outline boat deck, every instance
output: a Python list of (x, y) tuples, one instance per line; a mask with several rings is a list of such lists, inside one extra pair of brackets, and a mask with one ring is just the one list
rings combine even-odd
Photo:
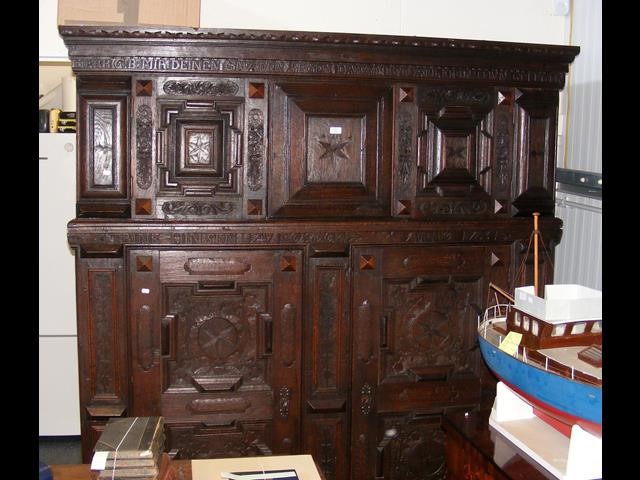
[[(565, 347), (557, 347), (537, 350), (538, 356), (538, 361), (529, 357), (532, 353), (527, 349), (527, 357), (524, 361), (528, 363), (538, 363), (542, 369), (546, 369), (543, 357), (547, 357), (550, 361), (554, 361), (565, 366), (569, 369), (573, 368), (576, 372), (580, 372), (595, 378), (591, 381), (602, 381), (602, 369), (594, 366), (578, 358), (578, 352), (588, 346), (584, 345), (583, 346)], [(492, 324), (480, 329), (479, 333), (492, 344), (498, 347), (504, 338), (506, 333), (506, 321), (501, 321), (501, 319), (495, 319)], [(518, 347), (517, 357), (523, 359), (522, 352), (522, 347)], [(570, 371), (565, 374), (570, 375)], [(541, 359), (543, 363), (540, 363)]]
[(583, 372), (602, 380), (602, 367), (598, 368), (578, 358), (577, 353), (587, 347), (583, 346), (576, 346), (572, 347), (563, 347), (543, 349), (537, 351), (551, 359), (575, 369), (575, 370)]

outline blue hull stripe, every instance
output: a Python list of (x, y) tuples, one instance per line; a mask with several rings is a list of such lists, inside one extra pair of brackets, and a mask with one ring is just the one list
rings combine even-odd
[(509, 355), (492, 345), (480, 335), (478, 335), (481, 351), (488, 366), (497, 376), (546, 404), (575, 416), (598, 424), (602, 424), (602, 389), (598, 387), (575, 382), (571, 380), (524, 363)]

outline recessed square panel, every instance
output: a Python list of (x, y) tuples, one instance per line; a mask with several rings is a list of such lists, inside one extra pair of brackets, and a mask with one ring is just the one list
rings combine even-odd
[(187, 100), (161, 99), (159, 103), (160, 119), (160, 127), (157, 132), (159, 164), (159, 193), (163, 195), (182, 196), (213, 196), (217, 194), (228, 194), (239, 195), (239, 170), (242, 166), (242, 151), (241, 147), (242, 133), (239, 127), (242, 117), (242, 103), (238, 100), (222, 100), (194, 102)]
[(306, 178), (308, 183), (364, 183), (364, 156), (365, 146), (363, 142), (364, 117), (327, 117), (311, 115), (307, 117), (307, 159)]
[(269, 186), (269, 217), (341, 217), (357, 215), (372, 216), (390, 215), (390, 191), (388, 182), (383, 180), (391, 176), (392, 121), (391, 117), (392, 89), (388, 87), (335, 83), (280, 84), (275, 87), (272, 114), (272, 173)]

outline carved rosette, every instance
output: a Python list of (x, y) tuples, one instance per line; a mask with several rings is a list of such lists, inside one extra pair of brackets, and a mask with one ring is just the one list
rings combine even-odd
[(264, 154), (264, 116), (260, 109), (254, 108), (249, 111), (248, 122), (248, 163), (247, 178), (249, 190), (256, 191), (262, 188), (263, 184), (263, 178), (262, 169)]
[(224, 81), (216, 83), (209, 81), (177, 81), (173, 80), (165, 83), (163, 87), (164, 92), (171, 95), (209, 96), (234, 96), (238, 91), (239, 87), (236, 83), (229, 81)]
[(152, 111), (150, 106), (145, 104), (138, 107), (136, 118), (136, 155), (137, 159), (136, 170), (136, 181), (139, 188), (143, 189), (147, 189), (151, 186), (152, 176)]

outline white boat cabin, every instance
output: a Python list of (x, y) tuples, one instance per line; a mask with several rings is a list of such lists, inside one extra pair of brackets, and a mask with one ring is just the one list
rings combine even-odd
[(531, 349), (537, 349), (560, 347), (602, 345), (602, 291), (578, 285), (546, 285), (544, 298), (536, 296), (532, 286), (515, 288), (515, 302), (507, 317), (507, 330), (522, 333), (521, 345)]

